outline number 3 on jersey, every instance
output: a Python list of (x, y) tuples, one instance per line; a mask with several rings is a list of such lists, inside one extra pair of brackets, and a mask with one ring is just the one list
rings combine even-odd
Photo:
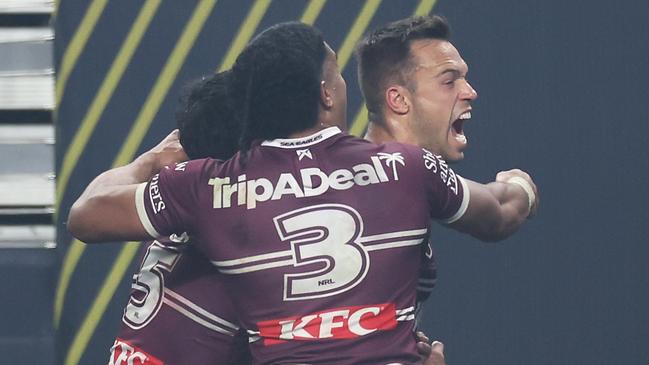
[(361, 244), (357, 242), (363, 231), (363, 222), (358, 212), (349, 206), (334, 204), (323, 204), (300, 209), (286, 213), (274, 218), (276, 229), (282, 241), (289, 241), (292, 248), (295, 262), (294, 267), (318, 264), (323, 267), (314, 270), (297, 274), (284, 274), (284, 300), (300, 300), (330, 296), (349, 290), (361, 282), (367, 274), (370, 262), (368, 253)]

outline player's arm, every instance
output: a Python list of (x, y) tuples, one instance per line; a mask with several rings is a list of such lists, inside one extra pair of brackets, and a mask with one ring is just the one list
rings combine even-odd
[(490, 242), (502, 240), (513, 234), (525, 220), (536, 212), (539, 203), (537, 187), (528, 174), (520, 170), (515, 169), (498, 173), (495, 181), (488, 184), (482, 184), (464, 179), (470, 195), (469, 203), (465, 213), (456, 221), (450, 224), (450, 227), (469, 234), (481, 240)]
[(140, 184), (147, 181), (164, 166), (188, 159), (178, 141), (178, 133), (176, 129), (153, 149), (145, 153), (128, 165), (106, 171), (92, 181), (71, 208), (67, 223), (67, 227), (73, 236), (87, 243), (128, 240), (145, 240), (151, 238), (140, 221), (135, 203), (136, 190)]

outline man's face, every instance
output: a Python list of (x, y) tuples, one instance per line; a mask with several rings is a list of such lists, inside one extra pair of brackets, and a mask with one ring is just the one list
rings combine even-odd
[(467, 139), (464, 134), (463, 123), (471, 117), (471, 108), (470, 103), (477, 98), (477, 93), (466, 80), (468, 66), (460, 56), (456, 48), (448, 41), (427, 39), (412, 42), (410, 48), (415, 67), (408, 76), (412, 109), (409, 113), (409, 124), (412, 133), (418, 141), (418, 145), (440, 155), (448, 161), (461, 161), (464, 156), (463, 152), (467, 145)]
[(334, 120), (341, 129), (346, 129), (347, 122), (346, 119), (347, 97), (346, 90), (346, 83), (338, 67), (336, 54), (327, 43), (326, 46), (326, 54), (323, 66), (323, 79), (326, 84), (326, 88), (330, 94), (333, 100), (332, 112)]

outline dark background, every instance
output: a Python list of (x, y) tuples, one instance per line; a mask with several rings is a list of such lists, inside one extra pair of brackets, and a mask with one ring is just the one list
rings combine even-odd
[[(470, 146), (464, 162), (453, 167), (462, 175), (484, 182), (492, 180), (497, 171), (517, 167), (530, 172), (540, 189), (542, 200), (540, 212), (513, 237), (499, 244), (485, 244), (442, 228), (433, 231), (439, 268), (439, 283), (427, 305), (423, 327), (431, 337), (445, 341), (448, 365), (478, 364), (649, 364), (649, 219), (647, 195), (649, 114), (647, 109), (649, 49), (648, 2), (499, 0), (495, 1), (438, 1), (433, 11), (448, 17), (453, 29), (453, 41), (469, 65), (469, 80), (481, 95), (474, 105), (473, 118), (465, 127)], [(64, 192), (58, 218), (60, 259), (65, 262), (71, 239), (63, 224), (70, 206), (91, 178), (110, 167), (196, 5), (194, 1), (162, 2), (90, 138)], [(66, 292), (58, 335), (59, 362), (69, 364), (105, 363), (125, 302), (132, 268), (127, 269), (106, 310), (88, 314), (122, 246), (89, 246), (74, 269)], [(68, 81), (57, 115), (57, 169), (61, 168), (64, 155), (143, 2), (111, 2), (105, 8)], [(186, 81), (216, 70), (253, 1), (219, 0), (198, 36), (137, 151), (149, 149), (172, 128), (178, 92)], [(335, 50), (339, 48), (366, 1), (329, 0), (315, 22)], [(62, 1), (58, 10), (56, 59), (59, 63), (90, 2)], [(284, 20), (299, 19), (308, 1), (274, 0), (256, 30)], [(420, 2), (383, 0), (368, 28), (411, 15)], [(348, 84), (350, 124), (361, 102), (356, 80), (355, 63), (352, 59), (343, 72)], [(99, 319), (92, 331), (81, 331), (82, 324), (95, 317)], [(81, 354), (77, 362), (69, 360), (71, 348)]]
[(447, 15), (455, 30), (454, 39), (470, 66), (470, 79), (481, 95), (474, 108), (474, 121), (467, 127), (471, 146), (465, 162), (456, 168), (466, 175), (487, 180), (500, 168), (520, 167), (532, 173), (540, 189), (542, 200), (540, 213), (515, 236), (499, 245), (477, 244), (470, 239), (444, 231), (437, 246), (440, 270), (440, 282), (428, 307), (427, 329), (447, 342), (448, 364), (649, 364), (649, 246), (647, 195), (649, 113), (646, 108), (649, 52), (649, 33), (645, 21), (649, 2), (562, 1), (439, 1), (436, 11)]

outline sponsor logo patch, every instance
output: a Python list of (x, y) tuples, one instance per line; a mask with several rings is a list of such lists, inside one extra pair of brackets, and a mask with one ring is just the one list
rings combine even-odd
[(111, 349), (109, 365), (164, 365), (163, 361), (162, 361), (140, 349), (129, 344), (120, 339), (116, 339)]
[(332, 339), (351, 339), (367, 335), (377, 331), (386, 331), (394, 329), (397, 324), (395, 307), (393, 303), (375, 305), (342, 307), (314, 313), (298, 317), (285, 318), (260, 322), (257, 324), (260, 336), (264, 339), (264, 346), (273, 345), (291, 341), (302, 341)]
[[(296, 198), (319, 196), (331, 189), (336, 190), (347, 190), (355, 186), (365, 186), (398, 180), (397, 166), (406, 164), (399, 152), (392, 154), (381, 154), (371, 157), (369, 162), (358, 164), (348, 169), (340, 169), (327, 173), (318, 168), (307, 168), (299, 170), (299, 177), (289, 173), (282, 173), (276, 181), (272, 181), (266, 178), (248, 179), (245, 174), (239, 175), (235, 181), (229, 177), (220, 178), (216, 177), (209, 180), (208, 184), (213, 186), (213, 209), (219, 209), (245, 205), (247, 209), (255, 209), (258, 203), (281, 199), (286, 196), (292, 196)], [(381, 163), (382, 159), (392, 172), (391, 178)], [(157, 184), (157, 180), (152, 180), (151, 185)]]
[(438, 174), (441, 179), (449, 188), (456, 195), (458, 195), (458, 182), (457, 177), (453, 170), (449, 168), (445, 160), (440, 157), (442, 156), (435, 155), (431, 152), (425, 149), (422, 149), (424, 153), (423, 157), (425, 169), (431, 170), (433, 173)]
[(148, 188), (149, 192), (149, 196), (152, 208), (155, 214), (157, 214), (166, 208), (165, 204), (160, 193), (159, 182), (159, 174), (157, 174), (152, 178)]

